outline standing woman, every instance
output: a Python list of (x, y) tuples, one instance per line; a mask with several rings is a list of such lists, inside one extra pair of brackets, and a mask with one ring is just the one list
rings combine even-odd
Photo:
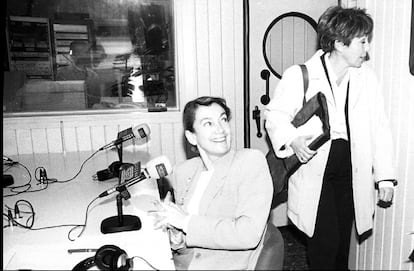
[[(396, 176), (394, 165), (393, 146), (389, 124), (385, 114), (381, 87), (371, 68), (366, 63), (373, 30), (373, 20), (363, 9), (334, 6), (324, 12), (318, 22), (318, 39), (320, 48), (305, 64), (309, 73), (309, 86), (306, 95), (306, 101), (320, 91), (326, 96), (328, 108), (331, 139), (315, 152), (306, 147), (315, 136), (321, 133), (321, 123), (315, 116), (298, 129), (291, 125), (293, 117), (301, 107), (304, 94), (301, 69), (296, 65), (287, 69), (276, 89), (274, 96), (265, 111), (266, 125), (276, 156), (283, 157), (295, 154), (304, 165), (290, 178), (288, 196), (288, 215), (291, 221), (308, 236), (307, 250), (310, 269), (348, 269), (348, 259), (352, 226), (355, 219), (357, 231), (360, 235), (373, 228), (373, 217), (377, 200), (390, 203), (392, 201)], [(378, 200), (375, 195), (375, 185), (378, 185)]]
[[(273, 192), (272, 181), (265, 157), (259, 150), (245, 149), (237, 151), (231, 149), (230, 110), (223, 99), (214, 97), (201, 97), (187, 103), (184, 109), (183, 117), (185, 136), (189, 143), (197, 148), (199, 156), (188, 160), (176, 166), (170, 179), (174, 192), (175, 203), (170, 202), (168, 194), (163, 203), (158, 203), (158, 211), (152, 212), (155, 218), (155, 227), (161, 227), (168, 228), (176, 269), (197, 269), (210, 270), (214, 269), (229, 270), (239, 270), (254, 269), (263, 246), (264, 236), (269, 215)], [(280, 249), (278, 255), (271, 255), (276, 258), (283, 256), (283, 239), (278, 231)], [(280, 267), (283, 267), (283, 257), (280, 262)]]

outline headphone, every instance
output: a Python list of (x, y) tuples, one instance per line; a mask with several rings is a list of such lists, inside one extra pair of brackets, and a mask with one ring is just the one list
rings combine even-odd
[(103, 170), (97, 171), (92, 177), (94, 180), (103, 181), (107, 180), (112, 178), (119, 177), (119, 174), (121, 166), (131, 165), (133, 164), (127, 163), (122, 163), (119, 161), (114, 161), (114, 162), (110, 164), (108, 168)]
[(128, 270), (132, 269), (133, 261), (127, 255), (125, 251), (118, 247), (114, 245), (104, 245), (97, 250), (96, 255), (85, 259), (77, 264), (71, 271), (75, 271), (86, 270), (96, 265), (100, 270), (120, 270), (118, 271)]

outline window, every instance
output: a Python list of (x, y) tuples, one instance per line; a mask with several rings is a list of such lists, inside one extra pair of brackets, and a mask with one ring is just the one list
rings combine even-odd
[(173, 9), (173, 0), (35, 0), (17, 1), (7, 0), (7, 16), (6, 29), (7, 55), (4, 59), (3, 96), (3, 112), (17, 113), (21, 112), (80, 111), (107, 110), (124, 108), (143, 109), (153, 111), (163, 111), (177, 106), (177, 97), (175, 79), (175, 63)]

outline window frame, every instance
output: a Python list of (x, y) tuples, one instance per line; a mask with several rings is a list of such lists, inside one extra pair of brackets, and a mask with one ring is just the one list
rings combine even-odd
[[(87, 116), (89, 115), (114, 114), (145, 113), (150, 113), (148, 107), (144, 107), (140, 108), (138, 107), (136, 108), (112, 108), (98, 109), (88, 108), (80, 110), (61, 110), (57, 111), (53, 110), (47, 111), (19, 111), (11, 112), (3, 111), (3, 118), (27, 117), (48, 116), (76, 116), (83, 115)], [(176, 0), (170, 0), (171, 4), (171, 21), (173, 25), (172, 35), (173, 49), (174, 73), (174, 79), (175, 105), (171, 106), (167, 106), (167, 110), (164, 112), (176, 112), (180, 110), (180, 96), (178, 75), (177, 40), (177, 21)], [(147, 3), (149, 2), (144, 0), (143, 3)], [(49, 20), (51, 25), (53, 22)], [(47, 81), (55, 81), (54, 79)], [(5, 90), (3, 84), (3, 92)], [(3, 104), (4, 107), (4, 101)]]

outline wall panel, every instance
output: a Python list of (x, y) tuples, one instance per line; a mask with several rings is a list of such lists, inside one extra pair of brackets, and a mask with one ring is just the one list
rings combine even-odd
[(15, 131), (16, 135), (17, 147), (17, 151), (20, 153), (33, 153), (32, 134), (30, 129), (20, 129)]
[(7, 155), (18, 154), (16, 130), (14, 129), (12, 129), (6, 130), (4, 126), (3, 127), (3, 155)]
[(102, 126), (90, 126), (90, 135), (93, 140), (92, 140), (91, 144), (91, 148), (92, 150), (96, 150), (115, 139), (117, 136), (117, 130), (118, 130), (116, 125), (113, 125), (109, 126), (106, 125)]
[(62, 134), (61, 131), (60, 127), (58, 128), (46, 128), (46, 133), (48, 148), (47, 148), (49, 153), (58, 153), (63, 151), (62, 139), (61, 134)]
[(197, 54), (196, 70), (194, 71), (194, 75), (197, 76), (197, 88), (200, 93), (211, 93), (211, 88), (210, 79), (211, 75), (209, 43), (210, 38), (209, 35), (209, 19), (208, 0), (200, 0), (198, 1), (194, 1), (195, 14), (196, 26), (195, 32), (196, 40), (196, 56)]
[(392, 0), (386, 1), (365, 0), (361, 1), (347, 1), (354, 5), (364, 7), (371, 14), (374, 21), (374, 35), (370, 52), (371, 56), (370, 63), (375, 70), (382, 85), (385, 102), (385, 110), (390, 119), (396, 151), (395, 156), (399, 184), (395, 191), (392, 207), (385, 209), (377, 207), (374, 219), (374, 227), (371, 236), (360, 244), (354, 240), (350, 247), (356, 253), (351, 253), (350, 268), (360, 270), (414, 270), (414, 265), (408, 261), (408, 256), (414, 248), (414, 235), (409, 234), (414, 228), (414, 174), (412, 170), (414, 164), (414, 111), (413, 107), (414, 101), (414, 77), (409, 72), (408, 62), (411, 15), (411, 0)]
[(173, 133), (173, 124), (171, 123), (167, 123), (169, 124), (163, 124), (162, 127), (162, 132), (160, 131), (161, 138), (160, 143), (161, 141), (161, 153), (159, 154), (168, 153), (172, 158), (175, 157), (174, 152), (174, 145), (175, 145), (173, 141), (174, 138)]
[(173, 126), (173, 142), (174, 146), (179, 146), (180, 146), (178, 150), (177, 151), (177, 147), (174, 150), (174, 158), (172, 158), (176, 161), (183, 161), (186, 159), (185, 146), (185, 141), (182, 122), (175, 122)]
[(47, 129), (32, 129), (31, 132), (31, 136), (33, 140), (33, 152), (36, 153), (48, 153), (48, 144)]
[(242, 95), (244, 87), (244, 72), (243, 68), (244, 64), (243, 49), (244, 43), (242, 42), (243, 40), (244, 31), (243, 27), (244, 21), (242, 16), (244, 7), (243, 6), (243, 1), (238, 0), (234, 0), (234, 11), (233, 9), (234, 27), (233, 37), (234, 43), (234, 78), (227, 78), (228, 80), (233, 81), (234, 86), (234, 106), (233, 123), (236, 128), (232, 131), (236, 131), (235, 132), (234, 140), (236, 148), (242, 148), (244, 145), (244, 121), (245, 105), (244, 107), (245, 102)]
[[(199, 1), (185, 0), (175, 1), (175, 8), (176, 14), (175, 18), (176, 32), (177, 74), (179, 92), (180, 106), (184, 106), (185, 102), (201, 95), (197, 82), (197, 56), (196, 43), (197, 41), (196, 30), (199, 26), (195, 16), (195, 9), (194, 4)], [(205, 9), (204, 12), (208, 12)]]
[(222, 35), (222, 29), (221, 29), (223, 13), (221, 6), (222, 0), (208, 0), (208, 13), (209, 17), (208, 19), (209, 41), (209, 47), (208, 51), (210, 60), (209, 58), (210, 73), (211, 77), (210, 84), (211, 86), (210, 95), (215, 96), (223, 96), (224, 92), (223, 87), (223, 61), (222, 56), (223, 46), (228, 44), (223, 44)]

